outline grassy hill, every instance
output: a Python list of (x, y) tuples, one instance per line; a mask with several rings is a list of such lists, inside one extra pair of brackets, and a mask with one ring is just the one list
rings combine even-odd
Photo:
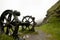
[(39, 27), (41, 28), (37, 28), (43, 31), (48, 34), (51, 34), (52, 35), (51, 40), (55, 39), (56, 40), (60, 40), (60, 20), (59, 22), (60, 18), (55, 17), (51, 17), (49, 20), (49, 21), (50, 22), (43, 25)]
[(47, 34), (51, 34), (53, 36), (49, 39), (52, 40), (60, 40), (60, 1), (58, 1), (55, 5), (50, 8), (47, 12), (46, 18), (44, 20), (42, 24), (43, 25), (38, 28), (39, 29), (43, 31)]

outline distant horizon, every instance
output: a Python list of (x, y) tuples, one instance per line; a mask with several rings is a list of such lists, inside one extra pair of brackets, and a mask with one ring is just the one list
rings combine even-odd
[(39, 22), (37, 21), (41, 21), (47, 16), (45, 16), (47, 13), (47, 11), (50, 7), (51, 9), (51, 5), (52, 6), (59, 0), (44, 0), (46, 1), (42, 0), (0, 0), (0, 16), (2, 12), (8, 9), (16, 10), (20, 12), (21, 14), (19, 18), (21, 21), (23, 17), (24, 16), (29, 15), (35, 17), (37, 19), (34, 21)]

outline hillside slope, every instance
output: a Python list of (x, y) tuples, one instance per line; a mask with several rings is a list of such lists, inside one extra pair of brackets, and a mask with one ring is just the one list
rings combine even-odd
[(58, 15), (58, 13), (60, 10), (60, 1), (59, 1), (51, 7), (47, 12), (46, 16), (42, 23), (46, 23), (50, 20), (47, 20), (52, 16), (54, 15), (59, 16), (60, 12)]
[(47, 12), (46, 18), (44, 20), (42, 24), (43, 25), (39, 27), (41, 28), (38, 28), (48, 34), (51, 34), (53, 36), (49, 39), (52, 40), (60, 40), (60, 1), (58, 1), (55, 5), (50, 8)]

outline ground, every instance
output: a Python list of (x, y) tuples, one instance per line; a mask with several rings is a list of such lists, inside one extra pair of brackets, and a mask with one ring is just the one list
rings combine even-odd
[(51, 34), (47, 34), (45, 33), (41, 30), (35, 30), (39, 33), (37, 34), (29, 34), (25, 35), (26, 40), (49, 40), (49, 39), (51, 36)]

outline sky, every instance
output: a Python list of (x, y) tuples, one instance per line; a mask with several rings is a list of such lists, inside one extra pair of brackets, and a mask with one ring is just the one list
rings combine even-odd
[(35, 21), (39, 21), (43, 20), (46, 16), (45, 16), (47, 13), (47, 11), (50, 7), (51, 9), (51, 6), (55, 4), (58, 0), (0, 0), (0, 15), (3, 14), (1, 13), (7, 9), (16, 10), (20, 12), (22, 14), (19, 16), (19, 20), (22, 20), (23, 16), (29, 15), (35, 17)]

